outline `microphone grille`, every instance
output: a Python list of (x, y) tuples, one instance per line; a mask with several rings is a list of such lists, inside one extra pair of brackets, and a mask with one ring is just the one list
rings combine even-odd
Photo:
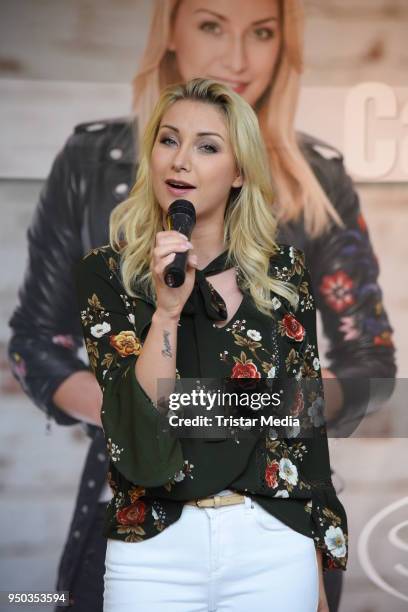
[(178, 199), (171, 203), (168, 209), (167, 215), (169, 216), (178, 213), (182, 213), (187, 215), (191, 217), (195, 222), (196, 216), (195, 209), (193, 204), (189, 201), (184, 199)]

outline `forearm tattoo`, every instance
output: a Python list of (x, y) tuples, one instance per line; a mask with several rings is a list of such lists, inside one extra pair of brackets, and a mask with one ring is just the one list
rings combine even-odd
[(164, 347), (161, 352), (162, 356), (165, 357), (170, 357), (170, 359), (173, 355), (172, 354), (170, 342), (169, 338), (170, 334), (170, 332), (164, 329), (163, 334), (163, 339)]

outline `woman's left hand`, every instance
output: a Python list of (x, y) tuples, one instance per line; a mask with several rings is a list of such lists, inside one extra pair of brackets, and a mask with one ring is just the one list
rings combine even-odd
[(322, 559), (322, 555), (321, 551), (317, 549), (316, 552), (318, 564), (319, 580), (319, 596), (317, 612), (329, 612), (328, 602), (326, 596), (324, 582), (323, 578)]

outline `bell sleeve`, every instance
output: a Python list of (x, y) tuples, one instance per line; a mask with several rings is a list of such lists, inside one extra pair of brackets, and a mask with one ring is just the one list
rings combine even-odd
[[(103, 393), (101, 417), (110, 459), (119, 473), (132, 483), (146, 487), (155, 487), (165, 485), (184, 465), (180, 440), (163, 427), (163, 417), (136, 378), (135, 364), (142, 350), (141, 334), (142, 330), (142, 321), (138, 319), (137, 312), (147, 311), (134, 308), (139, 299), (134, 299), (127, 295), (117, 273), (118, 267), (117, 259), (106, 254), (109, 247), (102, 247), (87, 254), (76, 266), (75, 274), (81, 322), (86, 348), (91, 366)], [(154, 308), (143, 302), (143, 306), (151, 308), (150, 321)]]
[(346, 570), (348, 555), (348, 528), (346, 512), (338, 497), (331, 478), (331, 468), (328, 441), (324, 415), (324, 398), (316, 330), (316, 313), (310, 273), (305, 264), (303, 251), (297, 250), (296, 259), (299, 269), (298, 281), (299, 305), (295, 315), (298, 322), (303, 326), (305, 333), (300, 351), (301, 376), (306, 378), (305, 388), (310, 390), (306, 404), (311, 425), (311, 435), (304, 440), (308, 450), (302, 465), (303, 476), (311, 487), (311, 498), (305, 509), (310, 512), (312, 532), (316, 548), (322, 550), (323, 570), (338, 569)]

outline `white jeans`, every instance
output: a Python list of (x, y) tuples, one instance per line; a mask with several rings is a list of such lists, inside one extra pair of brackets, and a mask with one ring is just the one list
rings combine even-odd
[(107, 544), (104, 601), (104, 612), (316, 612), (318, 603), (318, 564), (313, 539), (299, 533), (271, 515), (248, 497), (244, 503), (216, 508), (201, 508), (185, 505), (179, 519), (160, 533), (144, 541), (132, 543), (110, 539)]

